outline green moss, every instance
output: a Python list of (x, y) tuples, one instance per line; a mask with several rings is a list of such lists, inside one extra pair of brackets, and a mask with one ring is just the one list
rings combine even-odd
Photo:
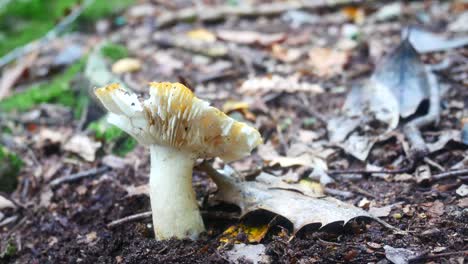
[(15, 190), (18, 182), (17, 177), (23, 164), (22, 160), (14, 153), (9, 151), (6, 147), (0, 145), (0, 191), (7, 192), (11, 192)]
[[(7, 5), (0, 9), (0, 57), (17, 47), (21, 46), (43, 36), (68, 14), (77, 4), (81, 4), (86, 0), (62, 0), (58, 1), (42, 0), (11, 0)], [(134, 0), (115, 0), (111, 2), (102, 0), (95, 0), (92, 4), (85, 9), (77, 21), (72, 27), (76, 28), (76, 25), (82, 23), (92, 23), (101, 18), (120, 12), (134, 2)]]
[(114, 126), (109, 124), (103, 119), (93, 122), (88, 125), (88, 130), (94, 133), (95, 137), (100, 140), (105, 144), (114, 144), (112, 150), (113, 153), (120, 156), (124, 156), (135, 148), (137, 144), (136, 140), (124, 132), (120, 129)]
[(127, 57), (128, 57), (128, 49), (124, 46), (118, 44), (108, 43), (107, 44), (101, 47), (101, 54), (106, 57), (114, 61)]
[(77, 107), (80, 100), (75, 100), (75, 93), (70, 89), (70, 84), (76, 74), (82, 71), (85, 65), (86, 59), (83, 59), (72, 65), (60, 75), (54, 78), (51, 82), (35, 85), (21, 92), (15, 94), (0, 101), (0, 111), (4, 111), (9, 112), (14, 110), (25, 111), (41, 103), (58, 103), (66, 106)]

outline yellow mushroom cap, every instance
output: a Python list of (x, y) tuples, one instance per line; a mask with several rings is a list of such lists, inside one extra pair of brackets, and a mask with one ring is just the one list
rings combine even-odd
[(185, 150), (204, 158), (211, 157), (219, 157), (227, 162), (239, 159), (249, 154), (257, 146), (262, 143), (261, 136), (255, 128), (241, 122), (236, 121), (214, 107), (209, 106), (209, 103), (199, 99), (186, 87), (179, 83), (162, 82), (164, 83), (150, 83), (150, 97), (142, 102), (133, 94), (115, 84), (96, 89), (95, 94), (111, 113), (108, 118), (109, 122), (117, 126), (131, 135), (144, 145), (155, 144)]

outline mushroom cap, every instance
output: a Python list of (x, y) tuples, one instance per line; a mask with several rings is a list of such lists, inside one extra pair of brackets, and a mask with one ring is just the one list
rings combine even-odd
[(117, 84), (112, 84), (95, 90), (95, 94), (110, 112), (108, 121), (117, 126), (131, 135), (144, 145), (155, 144), (188, 151), (202, 158), (219, 157), (227, 162), (239, 159), (249, 154), (258, 145), (262, 143), (261, 135), (256, 129), (244, 123), (236, 121), (219, 110), (210, 106), (208, 102), (198, 99), (193, 92), (182, 84), (165, 82), (159, 83), (152, 82), (150, 86), (150, 97), (143, 102), (138, 99), (137, 95), (129, 92), (122, 88)]

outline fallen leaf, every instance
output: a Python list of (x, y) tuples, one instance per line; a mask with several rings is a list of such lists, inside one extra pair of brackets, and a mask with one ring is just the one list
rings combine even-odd
[(261, 33), (253, 31), (248, 31), (226, 30), (218, 30), (216, 34), (218, 38), (222, 39), (222, 40), (240, 44), (250, 45), (253, 44), (257, 44), (263, 46), (269, 46), (275, 43), (281, 42), (286, 39), (286, 34), (284, 33), (269, 34), (265, 33)]
[(140, 60), (133, 58), (124, 58), (115, 62), (112, 66), (112, 72), (115, 74), (120, 74), (125, 73), (138, 71), (142, 68), (142, 64)]
[(462, 197), (464, 197), (468, 195), (468, 185), (464, 184), (462, 184), (458, 189), (457, 187), (456, 194), (457, 194)]
[(380, 8), (378, 10), (373, 16), (377, 21), (384, 21), (399, 17), (402, 12), (402, 3), (398, 2), (388, 4), (384, 5)]
[[(313, 224), (317, 224), (323, 227), (329, 224), (339, 222), (345, 224), (352, 219), (359, 217), (366, 217), (378, 220), (365, 211), (351, 205), (329, 197), (321, 198), (314, 198), (295, 191), (273, 188), (265, 181), (261, 182), (257, 181), (240, 181), (232, 175), (225, 175), (219, 172), (210, 174), (218, 187), (218, 191), (214, 198), (219, 201), (222, 201), (239, 206), (241, 210), (241, 216), (257, 210), (265, 210), (282, 216), (292, 222), (295, 233), (306, 225)], [(262, 174), (263, 178), (267, 181), (276, 177), (266, 174)]]
[(15, 209), (16, 207), (14, 203), (8, 199), (4, 197), (1, 194), (0, 196), (0, 210), (7, 208), (10, 208)]
[(153, 6), (155, 5), (148, 3), (144, 3), (146, 4), (138, 4), (130, 7), (128, 11), (128, 15), (133, 18), (139, 18), (153, 16), (157, 10), (156, 6)]
[(411, 258), (416, 256), (416, 253), (407, 249), (401, 248), (394, 248), (388, 245), (384, 245), (385, 254), (386, 258), (395, 264), (408, 264)]
[(197, 40), (208, 42), (215, 42), (216, 40), (216, 35), (211, 32), (207, 30), (202, 28), (197, 28), (199, 29), (190, 30), (192, 31), (187, 32), (187, 36), (192, 39)]
[(318, 76), (323, 77), (332, 77), (343, 72), (343, 68), (348, 61), (349, 57), (347, 52), (330, 49), (326, 48), (321, 48), (317, 47), (310, 50), (308, 54), (309, 57), (308, 64), (312, 66), (314, 71)]
[(246, 80), (239, 89), (239, 92), (249, 94), (253, 94), (257, 93), (261, 94), (269, 92), (289, 92), (287, 93), (305, 92), (315, 94), (319, 94), (324, 92), (324, 89), (319, 85), (306, 82), (299, 82), (299, 76), (295, 75), (287, 77), (283, 77), (276, 75), (271, 75), (273, 76), (258, 77)]
[(462, 37), (455, 38), (449, 39), (436, 33), (430, 32), (418, 27), (412, 27), (403, 32), (403, 36), (409, 34), (408, 38), (410, 42), (419, 53), (428, 53), (432, 52), (443, 51), (463, 47), (468, 45), (468, 38), (466, 35)]
[(468, 197), (466, 198), (460, 199), (458, 202), (458, 206), (462, 208), (468, 208)]
[(435, 218), (439, 217), (445, 213), (445, 207), (443, 203), (437, 200), (433, 202), (431, 207), (427, 210), (427, 214), (433, 218)]
[(365, 18), (365, 13), (363, 9), (363, 8), (352, 6), (348, 6), (350, 7), (346, 7), (341, 10), (347, 17), (347, 18), (351, 20), (355, 23), (357, 24), (361, 24), (364, 22)]
[(70, 152), (77, 154), (82, 157), (85, 161), (91, 162), (95, 160), (95, 156), (97, 149), (101, 148), (101, 143), (93, 140), (87, 136), (82, 134), (76, 134), (78, 135), (74, 135), (64, 146), (63, 149)]
[(270, 263), (271, 261), (269, 256), (265, 254), (266, 247), (261, 244), (253, 245), (239, 244), (235, 244), (232, 249), (226, 252), (227, 259), (231, 262), (236, 264), (241, 263), (252, 263), (256, 264), (261, 263)]
[(449, 24), (447, 28), (451, 31), (454, 32), (458, 32), (462, 33), (465, 32), (465, 34), (468, 30), (468, 11), (465, 11), (458, 16), (456, 20)]

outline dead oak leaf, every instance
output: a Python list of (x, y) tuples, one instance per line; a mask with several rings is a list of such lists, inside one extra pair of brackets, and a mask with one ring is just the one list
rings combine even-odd
[[(340, 201), (330, 197), (318, 198), (307, 196), (295, 190), (294, 191), (277, 188), (273, 188), (268, 183), (256, 181), (240, 181), (232, 176), (222, 174), (223, 173), (210, 173), (210, 175), (216, 183), (218, 187), (218, 191), (215, 197), (216, 200), (225, 202), (239, 206), (241, 210), (241, 217), (251, 212), (259, 210), (265, 210), (282, 216), (291, 221), (295, 232), (307, 225), (316, 224), (322, 227), (334, 223), (340, 223), (345, 224), (351, 220), (360, 217), (370, 218), (382, 222), (365, 211), (352, 205)], [(264, 173), (263, 178), (277, 178)]]

